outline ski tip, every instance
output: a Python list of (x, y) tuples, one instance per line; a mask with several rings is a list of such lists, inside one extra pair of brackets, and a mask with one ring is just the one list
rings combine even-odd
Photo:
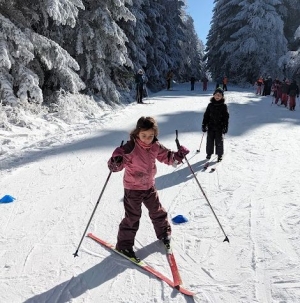
[(193, 297), (195, 294), (195, 293), (184, 288), (180, 285), (173, 287), (183, 294), (189, 296)]
[(201, 150), (196, 150), (197, 153), (201, 152), (199, 151)]

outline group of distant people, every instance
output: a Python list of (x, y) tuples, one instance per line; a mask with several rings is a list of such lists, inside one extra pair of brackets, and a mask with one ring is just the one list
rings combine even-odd
[[(296, 97), (299, 98), (299, 87), (294, 79), (290, 81), (289, 79), (285, 78), (281, 81), (277, 78), (273, 81), (271, 77), (265, 78), (265, 79), (261, 76), (255, 81), (256, 94), (265, 96), (269, 95), (273, 95), (274, 103), (278, 105), (283, 105), (289, 109), (289, 110), (294, 111), (296, 106)], [(280, 99), (280, 104), (278, 103)]]
[[(208, 83), (209, 80), (208, 79), (205, 75), (200, 81), (202, 82), (202, 89), (203, 91), (207, 91)], [(197, 82), (197, 80), (193, 75), (190, 80), (191, 86), (191, 88), (192, 92), (195, 88), (195, 82)]]
[[(141, 104), (145, 103), (143, 101), (143, 97), (147, 97), (148, 95), (146, 84), (147, 80), (143, 70), (139, 69), (135, 76), (136, 92), (136, 99), (137, 103)], [(170, 90), (171, 88), (174, 75), (174, 71), (172, 69), (167, 72), (166, 77), (166, 82), (167, 90)], [(200, 80), (202, 83), (202, 89), (203, 91), (207, 91), (209, 79), (205, 76)], [(195, 90), (195, 82), (198, 81), (193, 75), (190, 80), (191, 84), (191, 90)], [(226, 75), (222, 81), (222, 88), (223, 90), (227, 90), (227, 78)], [(218, 84), (216, 88), (220, 87), (219, 86)]]

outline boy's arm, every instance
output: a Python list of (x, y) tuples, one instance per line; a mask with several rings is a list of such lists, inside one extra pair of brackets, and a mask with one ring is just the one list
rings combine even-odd
[(207, 107), (207, 108), (204, 114), (202, 124), (202, 128), (203, 126), (207, 127), (209, 122), (210, 110), (210, 103)]

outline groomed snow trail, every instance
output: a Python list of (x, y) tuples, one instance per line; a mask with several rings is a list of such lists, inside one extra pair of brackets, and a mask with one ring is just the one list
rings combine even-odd
[[(229, 87), (226, 98), (230, 113), (229, 131), (225, 138), (225, 156), (215, 172), (201, 171), (205, 160), (205, 137), (200, 152), (196, 153), (202, 136), (201, 127), (203, 113), (213, 92), (189, 91), (189, 84), (176, 85), (172, 91), (163, 91), (151, 97), (149, 105), (129, 105), (105, 116), (102, 121), (85, 130), (79, 125), (73, 126), (73, 133), (66, 131), (49, 140), (33, 136), (27, 140), (32, 144), (16, 151), (5, 158), (0, 158), (0, 195), (9, 194), (17, 198), (15, 202), (8, 204), (0, 204), (0, 238), (1, 248), (0, 259), (1, 303), (63, 303), (67, 302), (78, 303), (112, 302), (119, 303), (234, 303), (247, 303), (300, 302), (299, 266), (300, 262), (299, 186), (300, 170), (297, 160), (299, 152), (300, 111), (291, 112), (281, 107), (271, 106), (271, 97), (258, 97), (245, 89)], [(73, 256), (108, 174), (107, 162), (114, 148), (127, 139), (138, 118), (143, 115), (151, 115), (157, 119), (160, 131), (159, 139), (166, 146), (175, 150), (175, 130), (178, 130), (180, 143), (191, 150), (187, 158), (193, 169), (231, 243), (223, 242), (224, 236), (186, 163), (175, 168), (158, 163), (158, 172), (156, 182), (161, 202), (168, 211), (170, 219), (179, 214), (185, 215), (190, 221), (182, 225), (173, 225), (173, 248), (185, 287), (197, 293), (196, 298), (187, 298), (175, 290), (89, 239), (85, 238), (80, 249), (78, 259)], [(122, 180), (123, 172), (112, 175), (89, 228), (90, 232), (114, 244), (119, 225), (124, 213), (122, 202), (123, 193)], [(156, 239), (147, 211), (143, 207), (143, 214), (135, 245), (137, 255), (163, 274), (172, 278), (162, 245)]]

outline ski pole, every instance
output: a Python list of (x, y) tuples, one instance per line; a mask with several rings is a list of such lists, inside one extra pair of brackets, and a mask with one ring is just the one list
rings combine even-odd
[[(184, 158), (196, 181), (203, 195), (209, 206), (212, 211), (212, 212), (220, 227), (225, 237), (225, 238), (223, 241), (224, 243), (225, 241), (229, 243), (229, 240), (223, 228), (214, 211), (203, 189), (194, 172), (186, 157), (186, 155)], [(180, 144), (178, 138), (178, 130), (176, 130), (176, 137), (175, 141), (178, 149), (180, 148)]]
[(198, 148), (197, 153), (199, 153), (201, 148), (202, 143), (204, 135), (204, 132), (203, 134), (200, 142), (199, 149)]
[[(81, 239), (77, 248), (74, 254), (73, 253), (74, 257), (78, 257), (78, 252), (80, 247), (82, 243), (88, 228), (96, 211), (96, 210), (101, 199), (105, 189), (111, 176), (112, 172), (113, 171), (110, 171), (107, 178), (105, 183), (100, 194), (98, 199), (91, 216), (85, 229)], [(123, 144), (123, 141), (122, 141), (120, 146), (124, 145)]]

